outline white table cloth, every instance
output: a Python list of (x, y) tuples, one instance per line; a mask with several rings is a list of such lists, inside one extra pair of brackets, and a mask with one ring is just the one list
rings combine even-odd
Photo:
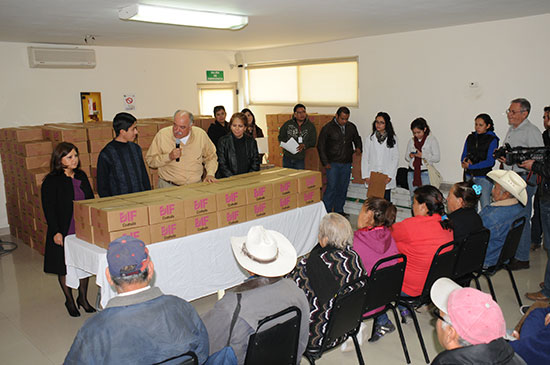
[[(221, 289), (227, 289), (240, 283), (248, 276), (240, 267), (234, 257), (230, 245), (230, 236), (245, 236), (250, 228), (255, 225), (262, 225), (267, 229), (277, 230), (283, 234), (293, 243), (299, 256), (308, 253), (316, 244), (320, 220), (326, 213), (323, 203), (319, 203), (227, 227), (180, 238), (148, 245), (151, 258), (154, 264), (155, 275), (152, 284), (158, 287), (166, 294), (172, 294), (190, 301), (216, 292)], [(105, 274), (107, 263), (105, 249), (79, 239), (74, 234), (66, 237), (64, 245), (67, 270), (66, 284), (72, 288), (78, 288), (80, 279), (96, 274), (96, 284), (100, 287), (101, 304), (104, 308), (107, 303), (116, 293), (107, 281)]]

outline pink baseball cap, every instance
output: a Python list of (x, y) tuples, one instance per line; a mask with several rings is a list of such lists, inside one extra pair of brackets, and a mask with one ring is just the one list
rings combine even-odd
[(506, 332), (506, 326), (502, 311), (498, 305), (490, 295), (469, 287), (463, 288), (448, 278), (440, 278), (433, 285), (431, 289), (430, 294), (433, 304), (442, 311), (448, 314), (452, 325), (460, 336), (462, 338), (473, 345), (482, 344), (486, 344), (494, 340), (505, 336)]

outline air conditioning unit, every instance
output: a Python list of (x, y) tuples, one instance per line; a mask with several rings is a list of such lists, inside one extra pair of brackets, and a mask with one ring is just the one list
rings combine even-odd
[(95, 53), (94, 49), (68, 48), (56, 48), (34, 47), (28, 47), (29, 66), (32, 68), (95, 68), (96, 64)]

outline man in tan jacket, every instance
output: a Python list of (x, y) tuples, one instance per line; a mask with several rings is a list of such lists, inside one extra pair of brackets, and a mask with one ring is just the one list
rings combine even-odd
[(206, 171), (205, 182), (216, 182), (214, 176), (218, 166), (217, 160), (216, 149), (205, 131), (198, 127), (193, 127), (193, 114), (184, 110), (177, 110), (174, 115), (174, 123), (172, 127), (165, 127), (156, 134), (146, 156), (146, 161), (150, 168), (158, 168), (159, 174), (159, 188), (189, 184), (200, 182), (203, 174), (203, 164)]

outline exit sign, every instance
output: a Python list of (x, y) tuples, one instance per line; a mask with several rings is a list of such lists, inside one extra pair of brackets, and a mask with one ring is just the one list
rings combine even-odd
[(224, 71), (217, 71), (209, 70), (211, 71), (206, 71), (207, 81), (224, 81)]

